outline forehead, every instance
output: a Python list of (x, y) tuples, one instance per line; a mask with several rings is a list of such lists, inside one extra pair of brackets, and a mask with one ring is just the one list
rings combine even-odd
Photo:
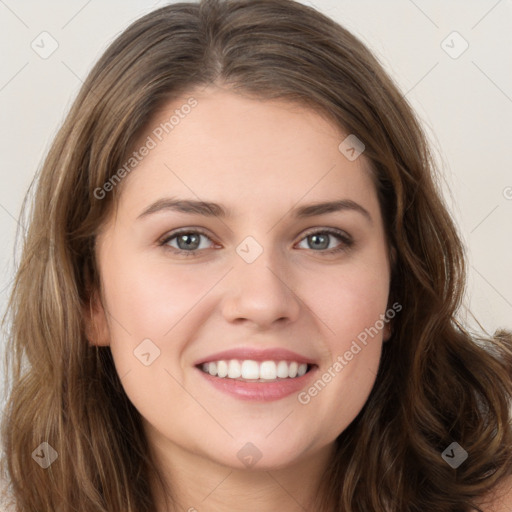
[[(277, 213), (284, 208), (288, 208), (300, 201), (309, 202), (347, 198), (366, 202), (368, 209), (376, 207), (376, 195), (370, 167), (363, 155), (351, 162), (339, 148), (348, 134), (319, 113), (298, 104), (284, 101), (250, 99), (225, 89), (212, 88), (192, 92), (168, 103), (155, 114), (135, 146), (136, 150), (145, 146), (151, 147), (122, 184), (120, 207), (141, 210), (148, 202), (167, 195), (206, 200), (213, 199), (235, 209), (235, 213), (252, 213), (272, 209)], [(182, 107), (191, 104), (190, 97), (196, 104), (191, 108)]]

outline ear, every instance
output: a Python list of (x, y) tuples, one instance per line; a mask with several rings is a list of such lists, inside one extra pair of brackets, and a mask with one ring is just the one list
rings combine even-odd
[(91, 294), (88, 306), (84, 306), (83, 313), (86, 337), (91, 346), (110, 346), (110, 334), (105, 311), (99, 294), (97, 290), (96, 290)]
[[(395, 273), (396, 266), (397, 260), (397, 251), (395, 247), (391, 246), (389, 250), (389, 256), (391, 272), (391, 281)], [(387, 342), (391, 337), (393, 330), (393, 320), (389, 319), (387, 323), (386, 321), (383, 331), (383, 342)], [(388, 298), (388, 310), (392, 302), (392, 298), (393, 292), (390, 290), (391, 295)], [(390, 287), (393, 285), (390, 283)]]
[(392, 333), (392, 328), (391, 321), (387, 321), (389, 322), (386, 322), (383, 331), (383, 342), (387, 342), (390, 338)]
[(390, 246), (388, 254), (391, 272), (391, 275), (393, 275), (395, 271), (397, 262), (398, 260), (397, 251), (395, 247), (396, 246)]

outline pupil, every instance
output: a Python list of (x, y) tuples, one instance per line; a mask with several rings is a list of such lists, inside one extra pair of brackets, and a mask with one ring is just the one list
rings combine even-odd
[(197, 244), (198, 240), (198, 235), (192, 234), (186, 234), (179, 237), (178, 241), (184, 242), (186, 246), (186, 248), (190, 248), (191, 245)]
[[(319, 246), (319, 245), (315, 243), (319, 240), (320, 240), (320, 244), (323, 249), (327, 248), (328, 244), (328, 240), (326, 235), (322, 235), (314, 234), (316, 235), (312, 235), (313, 244), (316, 244), (317, 249)], [(323, 239), (323, 245), (321, 239)]]

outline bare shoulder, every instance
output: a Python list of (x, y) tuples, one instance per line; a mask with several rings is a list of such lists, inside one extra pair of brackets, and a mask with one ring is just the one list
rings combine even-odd
[(512, 475), (505, 479), (499, 484), (489, 493), (475, 502), (484, 512), (512, 512)]

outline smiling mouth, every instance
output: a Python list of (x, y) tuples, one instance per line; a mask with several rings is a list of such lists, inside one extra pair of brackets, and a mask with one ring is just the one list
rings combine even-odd
[(257, 361), (248, 359), (244, 360), (231, 359), (207, 362), (195, 366), (203, 372), (217, 378), (236, 380), (246, 382), (259, 382), (264, 383), (295, 379), (299, 379), (318, 365), (313, 364), (299, 363), (295, 361)]

